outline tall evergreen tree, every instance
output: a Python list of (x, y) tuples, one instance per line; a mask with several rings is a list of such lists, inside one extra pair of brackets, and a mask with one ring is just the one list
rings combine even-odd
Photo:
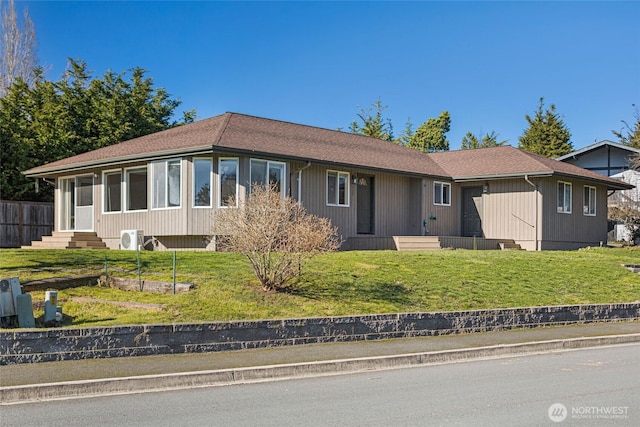
[(451, 119), (448, 111), (443, 111), (438, 118), (430, 118), (421, 125), (411, 137), (409, 142), (408, 147), (424, 152), (428, 152), (449, 151), (449, 142), (446, 137), (446, 133), (450, 131)]
[(552, 103), (549, 109), (543, 110), (544, 104), (544, 99), (542, 96), (539, 101), (539, 106), (533, 118), (528, 115), (525, 116), (529, 126), (519, 138), (519, 148), (534, 153), (540, 154), (547, 157), (554, 158), (567, 154), (573, 151), (573, 146), (570, 141), (571, 135), (568, 128), (562, 119), (556, 112), (556, 107)]
[(475, 135), (473, 133), (469, 132), (463, 137), (461, 145), (461, 149), (471, 149), (492, 147), (501, 146), (505, 145), (508, 141), (507, 140), (497, 141), (498, 135), (495, 131), (491, 131), (491, 133), (488, 133), (480, 139)]
[(352, 122), (350, 126), (350, 132), (373, 137), (387, 141), (393, 141), (393, 128), (390, 120), (383, 118), (382, 113), (388, 106), (383, 106), (379, 98), (375, 103), (372, 104), (372, 108), (366, 109), (360, 108), (360, 112), (357, 114), (359, 121), (357, 119)]
[(405, 129), (400, 137), (396, 138), (393, 142), (400, 145), (404, 146), (408, 146), (412, 136), (414, 134), (412, 121), (411, 120), (409, 116), (406, 123), (405, 128)]
[(52, 201), (52, 190), (43, 186), (37, 194), (33, 181), (24, 177), (21, 171), (53, 161), (193, 121), (195, 115), (194, 111), (186, 112), (182, 122), (172, 121), (172, 115), (181, 102), (171, 98), (163, 88), (154, 88), (152, 79), (146, 76), (146, 71), (136, 67), (129, 73), (116, 73), (109, 71), (100, 78), (93, 78), (82, 60), (69, 60), (69, 67), (59, 82), (46, 81), (41, 71), (36, 72), (35, 83), (31, 86), (20, 77), (11, 85), (5, 97), (0, 99), (0, 145), (1, 159), (0, 196), (6, 200)]
[(635, 148), (640, 148), (640, 111), (638, 107), (634, 104), (631, 105), (634, 107), (634, 123), (631, 125), (624, 120), (620, 120), (623, 124), (623, 128), (619, 131), (612, 130), (612, 133), (619, 139), (621, 143)]

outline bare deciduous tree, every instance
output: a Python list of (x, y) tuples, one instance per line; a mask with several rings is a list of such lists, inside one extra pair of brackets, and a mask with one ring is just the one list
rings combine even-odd
[[(293, 199), (289, 197), (283, 198), (280, 192), (274, 189), (255, 185), (245, 200), (239, 200), (236, 208), (224, 208), (216, 210), (213, 215), (213, 233), (216, 237), (216, 242), (227, 250), (240, 253), (247, 257), (264, 290), (282, 291), (286, 288), (287, 282), (299, 275), (304, 261), (320, 253), (335, 251), (340, 247), (341, 241), (337, 236), (337, 230), (328, 219), (311, 215)], [(231, 200), (230, 206), (235, 206), (235, 201)]]
[(6, 6), (0, 1), (0, 26), (2, 34), (0, 40), (0, 97), (4, 97), (7, 89), (17, 78), (21, 78), (31, 87), (36, 77), (35, 71), (38, 66), (37, 53), (37, 43), (34, 24), (30, 17), (26, 8), (24, 10), (21, 29), (15, 9), (14, 0), (10, 0)]
[(633, 188), (635, 189), (618, 191), (609, 198), (608, 219), (624, 225), (628, 233), (628, 239), (640, 245), (640, 188)]

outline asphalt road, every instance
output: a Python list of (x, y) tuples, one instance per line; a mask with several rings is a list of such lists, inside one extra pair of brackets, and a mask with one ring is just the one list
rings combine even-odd
[(10, 405), (0, 408), (1, 426), (306, 426), (423, 426), (427, 425), (496, 426), (592, 425), (639, 426), (640, 420), (640, 343), (510, 358), (506, 358), (336, 376), (130, 395)]

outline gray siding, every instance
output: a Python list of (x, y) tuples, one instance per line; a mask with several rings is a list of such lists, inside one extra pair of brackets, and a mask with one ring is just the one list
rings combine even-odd
[[(588, 216), (583, 214), (583, 197), (584, 185), (592, 185), (580, 180), (551, 177), (543, 179), (541, 183), (541, 191), (544, 197), (544, 204), (542, 214), (542, 223), (543, 229), (542, 240), (546, 242), (543, 248), (553, 248), (564, 249), (590, 245), (598, 245), (607, 241), (607, 190), (602, 186), (596, 185), (596, 216)], [(572, 184), (572, 214), (557, 213), (557, 189), (558, 181), (568, 182)]]
[(535, 241), (540, 219), (536, 214), (536, 198), (539, 206), (542, 202), (534, 187), (523, 179), (488, 181), (488, 192), (483, 195), (483, 202), (481, 216), (483, 230), (485, 238), (498, 239), (512, 239), (518, 241)]
[[(374, 176), (375, 199), (374, 236), (411, 235), (420, 235), (422, 230), (420, 210), (421, 202), (421, 179), (356, 169), (331, 168), (319, 165), (314, 165), (302, 172), (302, 187), (301, 200), (308, 212), (320, 216), (329, 218), (338, 229), (343, 239), (358, 236), (357, 229), (357, 194), (359, 185), (352, 180), (359, 175)], [(326, 200), (327, 185), (326, 180), (327, 170), (336, 170), (350, 173), (350, 198), (348, 207), (327, 205)], [(296, 189), (296, 184), (291, 187)]]
[[(308, 167), (302, 162), (289, 162), (285, 172), (287, 193), (297, 199), (299, 186), (302, 203), (310, 213), (329, 218), (338, 229), (343, 239), (357, 236), (357, 203), (358, 183), (353, 180), (362, 175), (374, 176), (374, 232), (372, 236), (419, 235), (423, 233), (421, 208), (423, 187), (421, 179), (357, 169), (334, 168), (318, 165)], [(111, 167), (82, 172), (94, 174), (94, 229), (109, 247), (117, 248), (121, 230), (136, 229), (143, 231), (146, 239), (157, 250), (192, 248), (213, 248), (203, 237), (209, 235), (212, 227), (212, 212), (217, 203), (218, 156), (212, 156), (213, 161), (212, 208), (193, 207), (193, 168), (192, 157), (181, 158), (181, 208), (151, 209), (151, 200), (146, 211), (103, 213), (103, 171), (121, 170), (124, 179), (125, 169), (147, 165), (145, 162), (134, 163), (118, 168)], [(327, 170), (336, 170), (349, 173), (349, 206), (327, 206)], [(249, 157), (239, 158), (238, 180), (240, 197), (249, 186), (250, 176)], [(148, 194), (151, 199), (151, 170), (148, 174)], [(59, 213), (60, 194), (58, 190), (56, 208)], [(300, 179), (298, 183), (298, 171), (303, 168)]]
[[(447, 181), (430, 179), (423, 179), (423, 185), (425, 196), (424, 202), (425, 208), (423, 220), (427, 222), (426, 235), (449, 236), (457, 236), (461, 234), (461, 186), (456, 183), (451, 183)], [(436, 205), (434, 202), (434, 182), (445, 182), (451, 184), (451, 206)]]

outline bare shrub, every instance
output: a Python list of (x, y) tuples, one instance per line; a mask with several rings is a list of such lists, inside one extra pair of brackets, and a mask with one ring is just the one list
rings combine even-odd
[[(287, 282), (299, 275), (304, 261), (320, 253), (335, 251), (340, 247), (341, 241), (337, 235), (337, 230), (327, 218), (322, 218), (309, 214), (290, 197), (283, 198), (280, 192), (263, 186), (254, 186), (245, 201), (239, 200), (236, 208), (224, 208), (213, 211), (213, 233), (220, 244), (227, 250), (243, 254), (250, 262), (254, 271), (264, 290), (282, 291), (286, 288)], [(235, 199), (229, 205), (235, 206)]]

